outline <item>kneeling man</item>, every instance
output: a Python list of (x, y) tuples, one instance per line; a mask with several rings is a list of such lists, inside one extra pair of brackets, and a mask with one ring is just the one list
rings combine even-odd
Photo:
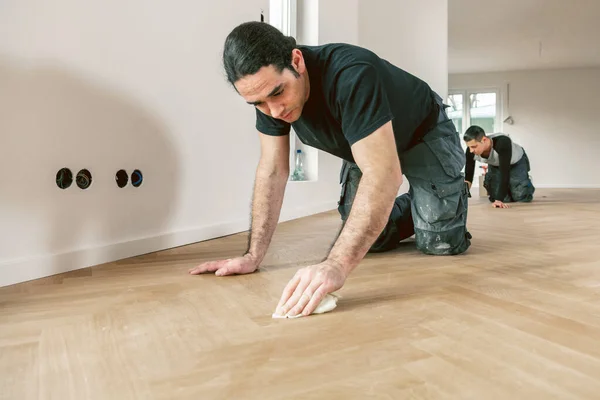
[(489, 198), (495, 208), (508, 208), (507, 202), (531, 202), (535, 189), (529, 177), (530, 166), (528, 158), (522, 146), (512, 141), (508, 136), (499, 133), (487, 135), (481, 127), (474, 125), (467, 129), (463, 138), (467, 144), (465, 178), (467, 184), (471, 187), (473, 179), (476, 160), (489, 166), (484, 179), (484, 186), (488, 192)]

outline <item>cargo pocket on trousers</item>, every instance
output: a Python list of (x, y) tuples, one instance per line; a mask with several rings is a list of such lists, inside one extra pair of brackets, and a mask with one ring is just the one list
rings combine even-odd
[[(457, 218), (462, 213), (459, 209), (461, 202), (461, 191), (467, 190), (463, 181), (458, 181), (451, 183), (435, 183), (431, 182), (422, 186), (413, 186), (415, 207), (420, 219), (427, 225), (433, 225)], [(435, 229), (429, 229), (415, 221), (415, 226), (425, 230), (437, 230)]]
[(444, 136), (442, 137), (424, 141), (439, 162), (445, 172), (449, 177), (454, 178), (459, 176), (466, 162), (465, 154), (462, 149), (458, 137), (448, 136)]

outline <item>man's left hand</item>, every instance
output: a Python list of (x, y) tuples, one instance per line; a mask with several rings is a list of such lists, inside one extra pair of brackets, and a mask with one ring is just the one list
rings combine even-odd
[(503, 203), (502, 201), (497, 200), (492, 204), (494, 208), (509, 208), (508, 204)]
[(286, 286), (276, 309), (276, 314), (281, 316), (285, 315), (294, 316), (301, 314), (308, 317), (317, 307), (326, 295), (340, 289), (343, 285), (347, 277), (346, 273), (340, 265), (330, 260), (326, 260), (319, 264), (305, 267), (299, 270)]

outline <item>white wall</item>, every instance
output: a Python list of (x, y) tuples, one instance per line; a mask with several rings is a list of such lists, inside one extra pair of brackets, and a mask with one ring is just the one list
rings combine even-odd
[(319, 0), (319, 35), (320, 43), (329, 43), (342, 42), (359, 45), (359, 0)]
[[(249, 205), (259, 147), (254, 127), (254, 111), (226, 83), (220, 59), (224, 37), (238, 22), (260, 19), (260, 9), (268, 10), (268, 0), (168, 3), (137, 0), (104, 2), (9, 0), (0, 2), (0, 239), (0, 286), (245, 230), (248, 226)], [(335, 208), (339, 193), (337, 170), (319, 175), (319, 182), (289, 185), (285, 200), (282, 220)], [(90, 168), (94, 183), (86, 192), (74, 186), (60, 191), (54, 183), (56, 171), (65, 166), (73, 169)], [(119, 168), (140, 168), (144, 174), (143, 187), (118, 189), (113, 178)]]
[[(314, 45), (337, 42), (341, 42), (353, 44), (358, 44), (358, 8), (359, 0), (302, 0), (297, 2), (297, 39), (301, 44)], [(340, 13), (341, 8), (344, 12)]]
[(500, 101), (508, 105), (503, 114), (514, 118), (514, 125), (503, 124), (503, 132), (508, 134), (518, 143), (524, 146), (531, 161), (533, 183), (538, 187), (600, 187), (600, 177), (597, 172), (600, 166), (598, 155), (600, 148), (600, 133), (598, 121), (598, 93), (600, 93), (600, 68), (587, 68), (505, 72), (480, 74), (462, 74), (450, 75), (449, 82), (450, 89), (486, 87), (505, 88), (508, 83), (508, 97)]
[(318, 0), (302, 0), (297, 3), (297, 43), (305, 45), (319, 45), (319, 8), (323, 3)]
[[(0, 3), (0, 173), (0, 286), (24, 281), (248, 229), (249, 205), (259, 147), (254, 125), (254, 111), (226, 84), (220, 58), (224, 38), (233, 26), (248, 20), (258, 20), (262, 8), (268, 21), (269, 0), (170, 3), (149, 3), (138, 0), (85, 3), (74, 1), (6, 0)], [(361, 0), (309, 0), (318, 2), (318, 43), (341, 41), (366, 45), (431, 83), (441, 94), (446, 91), (446, 0), (379, 1), (376, 8)], [(321, 152), (318, 161), (318, 181), (288, 184), (281, 221), (336, 208), (339, 193), (339, 160)], [(54, 185), (56, 171), (63, 167), (91, 169), (93, 186), (84, 192), (75, 185), (64, 191)], [(118, 189), (113, 178), (119, 168), (143, 170), (145, 183), (139, 188)], [(343, 24), (336, 21), (343, 7), (346, 13)]]
[(426, 81), (442, 98), (446, 98), (448, 87), (448, 0), (380, 0), (374, 1), (360, 0), (358, 12), (359, 20), (359, 44), (372, 50), (401, 68)]

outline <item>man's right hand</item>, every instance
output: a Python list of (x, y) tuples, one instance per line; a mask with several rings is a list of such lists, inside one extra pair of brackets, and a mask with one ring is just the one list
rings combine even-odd
[(229, 259), (205, 262), (189, 270), (189, 273), (193, 275), (201, 274), (214, 271), (216, 276), (224, 276), (238, 274), (248, 274), (254, 272), (259, 266), (255, 259), (249, 254), (243, 256)]

